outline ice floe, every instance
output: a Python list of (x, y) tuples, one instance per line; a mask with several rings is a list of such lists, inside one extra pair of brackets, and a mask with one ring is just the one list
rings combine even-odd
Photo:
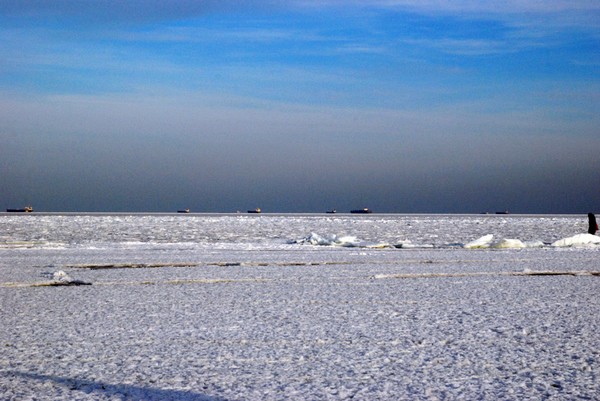
[(519, 239), (502, 238), (498, 240), (494, 240), (494, 234), (489, 234), (467, 243), (463, 245), (463, 248), (468, 249), (484, 249), (488, 248), (497, 249), (512, 249), (535, 248), (540, 248), (546, 245), (541, 241), (523, 241)]
[(467, 243), (462, 246), (467, 249), (488, 248), (492, 242), (494, 237), (494, 235), (493, 234), (489, 234)]
[(66, 286), (70, 286), (91, 285), (91, 283), (76, 279), (74, 279), (70, 276), (63, 270), (59, 270), (52, 273), (46, 273), (42, 275), (46, 276), (50, 276), (51, 280), (47, 282), (36, 283), (31, 286), (38, 287), (47, 287)]
[[(551, 244), (538, 240), (525, 241), (515, 238), (507, 238), (495, 239), (494, 234), (487, 234), (469, 242), (462, 244), (458, 243), (448, 244), (442, 247), (452, 247), (459, 246), (465, 249), (512, 249), (539, 248), (548, 246), (555, 247), (580, 247), (600, 245), (600, 237), (589, 234), (581, 234), (555, 241)], [(372, 242), (361, 240), (354, 236), (320, 235), (312, 232), (311, 234), (301, 239), (288, 241), (289, 244), (306, 244), (318, 246), (352, 247), (371, 248), (423, 249), (435, 248), (434, 244), (415, 244), (408, 240), (402, 241), (392, 244), (383, 241), (377, 242)]]
[(584, 234), (580, 234), (569, 237), (553, 242), (550, 246), (557, 247), (582, 247), (589, 246), (600, 245), (600, 237), (596, 235), (586, 233)]
[(390, 244), (383, 242), (371, 242), (360, 240), (355, 236), (338, 236), (334, 234), (323, 236), (313, 232), (306, 237), (296, 240), (289, 241), (292, 244), (304, 244), (326, 246), (351, 247), (379, 248), (392, 247)]
[(496, 242), (491, 245), (492, 248), (501, 249), (515, 249), (526, 248), (527, 246), (525, 243), (518, 239), (503, 239), (501, 240)]

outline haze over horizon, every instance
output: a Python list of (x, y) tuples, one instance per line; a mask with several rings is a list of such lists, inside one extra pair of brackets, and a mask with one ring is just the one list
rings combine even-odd
[(600, 2), (589, 0), (519, 1), (494, 2), (421, 0), (329, 1), (212, 1), (106, 0), (0, 1), (0, 210), (29, 205), (40, 211), (170, 212), (187, 207), (196, 212), (236, 212), (260, 207), (266, 212), (321, 212), (334, 208), (341, 212), (368, 206), (376, 212), (421, 213), (473, 213), (506, 210), (516, 213), (583, 213), (600, 211)]

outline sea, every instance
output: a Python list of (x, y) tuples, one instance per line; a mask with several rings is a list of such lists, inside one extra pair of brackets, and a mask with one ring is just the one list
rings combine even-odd
[[(37, 281), (43, 275), (66, 269), (94, 265), (143, 266), (257, 265), (378, 263), (393, 264), (416, 255), (421, 259), (443, 258), (468, 259), (471, 249), (504, 250), (503, 258), (508, 261), (527, 250), (545, 260), (558, 251), (553, 243), (587, 231), (587, 215), (522, 215), (392, 214), (265, 214), (97, 213), (2, 213), (0, 219), (0, 281)], [(598, 244), (580, 244), (579, 249), (598, 250)], [(506, 245), (505, 240), (517, 241), (518, 246)]]
[[(392, 246), (411, 243), (416, 247), (426, 247), (440, 249), (459, 246), (482, 236), (492, 234), (497, 238), (513, 238), (527, 242), (538, 241), (548, 245), (559, 239), (587, 232), (587, 215), (486, 215), (428, 214), (372, 214), (366, 215), (340, 214), (169, 214), (151, 213), (0, 213), (0, 245), (3, 249), (20, 248), (43, 249), (125, 249), (145, 251), (172, 245), (179, 249), (218, 250), (262, 249), (267, 250), (292, 250), (305, 239), (313, 234), (333, 240), (327, 245), (362, 246), (387, 243)], [(347, 238), (346, 244), (336, 243), (334, 238)]]
[(0, 399), (13, 400), (299, 400), (600, 399), (600, 313), (600, 237), (587, 234), (587, 215), (328, 214), (88, 213), (33, 213), (0, 213)]

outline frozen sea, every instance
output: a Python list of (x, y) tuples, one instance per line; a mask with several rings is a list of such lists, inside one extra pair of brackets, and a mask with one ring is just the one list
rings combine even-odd
[(0, 214), (0, 400), (520, 400), (600, 400), (600, 237), (587, 235), (587, 215), (440, 215), (260, 214)]

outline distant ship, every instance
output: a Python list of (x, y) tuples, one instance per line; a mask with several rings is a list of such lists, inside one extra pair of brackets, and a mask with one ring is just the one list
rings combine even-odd
[(176, 213), (190, 213), (190, 209), (186, 209), (188, 208), (181, 210), (176, 211), (178, 212)]
[(257, 208), (253, 210), (249, 210), (246, 212), (251, 213), (257, 214), (261, 213), (261, 209), (259, 208)]
[(334, 214), (336, 213), (336, 209), (332, 209), (327, 211), (325, 212), (329, 214)]
[(362, 208), (364, 209), (359, 209), (351, 210), (350, 213), (355, 214), (368, 214), (373, 212), (371, 210), (367, 208)]
[(31, 206), (27, 206), (27, 207), (20, 209), (7, 209), (6, 211), (10, 213), (29, 213), (33, 212), (33, 208)]

